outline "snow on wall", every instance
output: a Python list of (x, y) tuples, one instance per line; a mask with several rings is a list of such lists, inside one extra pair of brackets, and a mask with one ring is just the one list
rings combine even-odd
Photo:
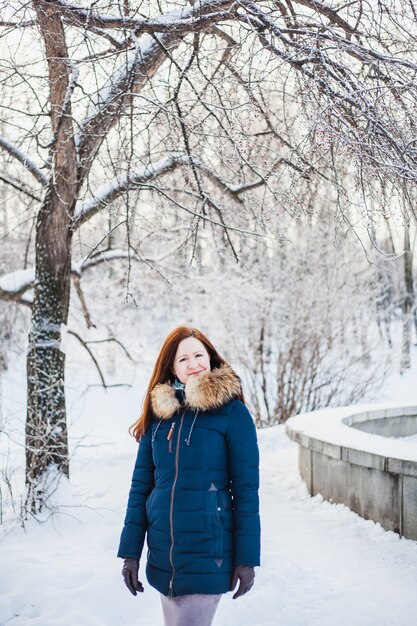
[(387, 457), (417, 462), (417, 446), (414, 439), (406, 440), (401, 440), (365, 432), (347, 425), (342, 421), (354, 416), (365, 415), (370, 419), (403, 415), (417, 415), (417, 405), (398, 406), (398, 404), (367, 404), (324, 409), (294, 416), (286, 421), (286, 432), (291, 438), (291, 433), (301, 435), (331, 444)]

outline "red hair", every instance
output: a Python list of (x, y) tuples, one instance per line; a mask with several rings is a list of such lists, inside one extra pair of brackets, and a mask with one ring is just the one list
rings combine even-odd
[[(209, 340), (202, 332), (195, 328), (190, 326), (178, 326), (169, 333), (164, 342), (157, 358), (151, 378), (144, 399), (142, 412), (140, 416), (129, 428), (129, 433), (138, 441), (143, 436), (151, 422), (153, 417), (151, 402), (151, 392), (158, 383), (174, 382), (175, 376), (173, 369), (173, 365), (178, 346), (182, 340), (190, 337), (194, 337), (203, 343), (209, 354), (211, 369), (216, 368), (223, 364), (227, 364), (225, 360), (220, 355)], [(244, 402), (243, 392), (241, 392), (239, 399)]]

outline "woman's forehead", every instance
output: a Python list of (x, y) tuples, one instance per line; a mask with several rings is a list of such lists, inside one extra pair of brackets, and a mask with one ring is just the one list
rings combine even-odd
[(194, 337), (188, 337), (182, 340), (179, 344), (177, 349), (176, 356), (180, 356), (183, 354), (189, 354), (194, 352), (205, 348), (204, 344), (201, 341)]

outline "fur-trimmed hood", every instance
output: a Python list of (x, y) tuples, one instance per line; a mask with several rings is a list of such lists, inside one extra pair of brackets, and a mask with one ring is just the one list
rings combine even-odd
[[(241, 393), (241, 386), (239, 377), (228, 364), (224, 363), (218, 367), (194, 377), (189, 377), (185, 386), (185, 398), (187, 407), (201, 411), (205, 411), (219, 408)], [(175, 391), (171, 383), (158, 383), (151, 392), (151, 405), (155, 416), (160, 419), (170, 419), (175, 412), (181, 407), (180, 403), (176, 396)]]

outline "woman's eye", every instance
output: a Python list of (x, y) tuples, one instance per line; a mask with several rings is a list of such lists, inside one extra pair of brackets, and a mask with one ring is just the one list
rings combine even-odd
[[(182, 357), (179, 361), (180, 363), (184, 361), (185, 359), (186, 361), (186, 357)], [(194, 355), (197, 357), (201, 357), (205, 356), (201, 353), (199, 354)]]

